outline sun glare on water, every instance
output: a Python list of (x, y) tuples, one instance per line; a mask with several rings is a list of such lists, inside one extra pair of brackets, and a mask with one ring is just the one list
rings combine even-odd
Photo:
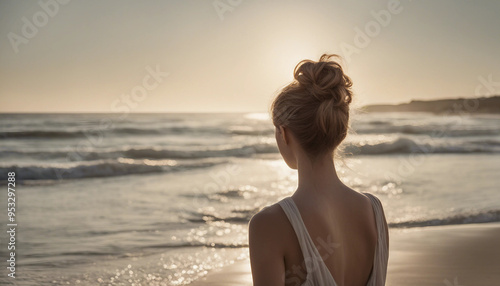
[(267, 112), (263, 112), (261, 113), (249, 113), (245, 115), (245, 118), (250, 119), (265, 121), (270, 120), (269, 114)]

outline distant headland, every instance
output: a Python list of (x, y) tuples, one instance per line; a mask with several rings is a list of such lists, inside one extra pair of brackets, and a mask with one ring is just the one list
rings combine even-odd
[(361, 110), (368, 112), (427, 112), (440, 114), (445, 113), (491, 113), (500, 114), (500, 95), (497, 95), (489, 97), (467, 98), (446, 99), (430, 100), (413, 100), (408, 103), (397, 104), (393, 105), (389, 104), (383, 104), (367, 105), (362, 107)]

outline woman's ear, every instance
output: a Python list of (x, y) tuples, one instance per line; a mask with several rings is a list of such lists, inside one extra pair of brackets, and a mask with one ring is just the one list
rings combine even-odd
[(279, 126), (280, 135), (282, 136), (284, 142), (288, 145), (288, 137), (287, 139), (288, 132), (285, 128), (284, 126)]

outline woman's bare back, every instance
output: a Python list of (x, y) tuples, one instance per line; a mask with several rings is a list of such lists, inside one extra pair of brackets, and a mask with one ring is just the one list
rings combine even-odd
[[(298, 192), (292, 197), (299, 211), (305, 226), (321, 257), (332, 275), (338, 286), (347, 285), (365, 285), (371, 272), (377, 239), (377, 231), (371, 203), (369, 198), (346, 187), (343, 191), (338, 190), (330, 195), (317, 195), (309, 194), (303, 197)], [(279, 234), (273, 238), (281, 241), (283, 247), (285, 267), (285, 285), (301, 285), (306, 279), (307, 273), (302, 250), (294, 230), (287, 217), (279, 205), (275, 204), (262, 211), (268, 221), (273, 221), (274, 226), (280, 226), (276, 229)]]

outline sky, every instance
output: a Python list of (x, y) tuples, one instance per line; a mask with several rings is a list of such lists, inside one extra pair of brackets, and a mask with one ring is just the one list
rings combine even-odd
[(248, 0), (183, 1), (75, 0), (42, 0), (38, 1), (0, 1), (0, 112), (267, 112), (274, 95), (293, 79), (293, 68), (302, 59), (316, 60), (324, 53), (336, 53), (343, 57), (342, 64), (354, 83), (354, 104), (401, 103), (416, 99), (427, 100), (431, 99), (480, 96), (491, 94), (491, 88), (480, 88), (485, 81), (500, 83), (500, 1), (410, 1), (372, 1), (284, 0), (280, 1)]

